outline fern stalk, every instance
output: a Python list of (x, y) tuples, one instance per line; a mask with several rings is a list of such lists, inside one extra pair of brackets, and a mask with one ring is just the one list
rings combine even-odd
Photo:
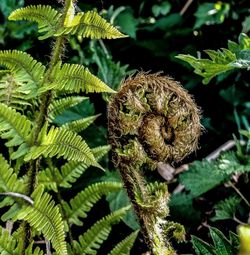
[(148, 169), (155, 170), (159, 162), (166, 162), (170, 163), (181, 160), (196, 148), (201, 129), (199, 118), (199, 111), (192, 99), (187, 93), (179, 84), (168, 77), (165, 77), (158, 74), (150, 74), (140, 73), (136, 77), (126, 80), (120, 90), (112, 99), (109, 106), (109, 140), (112, 146), (113, 152), (113, 160), (116, 166), (119, 170), (125, 187), (133, 205), (139, 221), (144, 238), (153, 255), (172, 255), (176, 254), (170, 242), (171, 234), (178, 241), (183, 241), (185, 233), (184, 228), (179, 224), (167, 221), (166, 218), (169, 212), (168, 203), (169, 194), (165, 183), (155, 183), (147, 184), (143, 173)]
[[(49, 90), (41, 95), (40, 101), (41, 103), (41, 107), (38, 115), (35, 121), (36, 124), (33, 136), (31, 141), (31, 145), (36, 145), (38, 138), (38, 136), (48, 116), (49, 106), (53, 98), (53, 94), (51, 90)], [(49, 68), (44, 78), (43, 85), (50, 81), (53, 68), (60, 60), (65, 46), (65, 36), (58, 36), (53, 47), (51, 59), (49, 64)], [(28, 182), (26, 194), (28, 197), (32, 194), (35, 189), (36, 183), (36, 179), (37, 173), (40, 167), (40, 158), (35, 159), (29, 162), (28, 177)], [(29, 241), (30, 233), (30, 228), (26, 222), (23, 222), (22, 225), (23, 229), (23, 233), (20, 238), (21, 248), (21, 255), (25, 255), (25, 250), (28, 245)], [(70, 0), (66, 0), (64, 4), (63, 12), (62, 17), (62, 24), (63, 24), (67, 14), (68, 6), (70, 4)]]

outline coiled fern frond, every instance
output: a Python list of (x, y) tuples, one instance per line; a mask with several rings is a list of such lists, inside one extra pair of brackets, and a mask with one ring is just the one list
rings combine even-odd
[[(164, 219), (168, 214), (168, 206), (167, 204), (169, 196), (166, 185), (157, 183), (147, 185), (142, 172), (148, 169), (156, 169), (159, 162), (165, 162), (169, 163), (178, 162), (197, 148), (198, 140), (202, 129), (200, 122), (199, 110), (189, 95), (177, 82), (170, 78), (157, 74), (152, 74), (140, 73), (134, 77), (130, 78), (123, 83), (120, 90), (111, 100), (109, 107), (109, 140), (113, 150), (113, 159), (114, 163), (118, 168), (129, 196), (132, 202), (142, 228), (142, 232), (149, 247), (154, 255), (166, 255), (175, 254), (174, 250), (168, 240), (169, 236), (169, 232), (173, 233), (173, 228), (178, 228), (178, 235), (173, 236), (179, 241), (183, 240), (184, 236), (184, 229), (173, 223), (169, 223)], [(168, 230), (172, 228), (172, 232)]]

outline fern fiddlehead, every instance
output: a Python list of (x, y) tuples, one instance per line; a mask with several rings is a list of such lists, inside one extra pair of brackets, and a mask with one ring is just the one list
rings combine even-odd
[(147, 184), (143, 176), (143, 172), (147, 169), (156, 169), (158, 162), (166, 162), (170, 163), (179, 161), (196, 149), (201, 129), (199, 111), (192, 99), (182, 87), (176, 82), (170, 78), (157, 74), (153, 74), (139, 73), (138, 75), (125, 81), (120, 90), (111, 100), (109, 107), (108, 117), (109, 123), (109, 141), (112, 146), (113, 152), (113, 160), (115, 165), (119, 170), (127, 192), (132, 202), (140, 223), (145, 240), (154, 255), (161, 255), (176, 254), (166, 237), (171, 233), (179, 241), (184, 238), (184, 231), (180, 224), (165, 221), (164, 219), (168, 214), (168, 208), (167, 204), (169, 195), (167, 190), (167, 186), (163, 183)]

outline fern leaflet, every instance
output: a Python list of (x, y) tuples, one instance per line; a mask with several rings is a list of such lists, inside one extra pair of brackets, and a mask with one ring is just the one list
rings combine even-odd
[(36, 22), (38, 23), (38, 28), (40, 33), (44, 33), (45, 34), (39, 37), (37, 37), (41, 40), (45, 39), (52, 36), (55, 32), (58, 26), (60, 20), (61, 14), (50, 6), (46, 5), (39, 5), (35, 6), (33, 5), (18, 9), (12, 12), (10, 16), (9, 15), (9, 20), (14, 20), (12, 21), (21, 20), (26, 20)]
[(74, 18), (71, 23), (71, 26), (67, 27), (69, 26), (63, 28), (58, 31), (56, 35), (58, 36), (68, 34), (76, 35), (84, 38), (99, 39), (113, 39), (126, 37), (126, 35), (125, 35), (120, 32), (103, 18), (96, 12), (94, 11), (89, 11), (85, 13), (78, 13)]
[(0, 134), (3, 139), (7, 139), (10, 140), (4, 144), (9, 147), (21, 145), (17, 151), (11, 155), (13, 159), (25, 154), (27, 150), (27, 144), (29, 144), (30, 135), (32, 127), (32, 123), (25, 117), (27, 116), (22, 115), (11, 108), (1, 103), (0, 104)]
[(116, 245), (111, 251), (108, 255), (130, 255), (130, 251), (138, 234), (139, 231), (136, 231), (132, 233), (127, 237)]
[(102, 195), (106, 195), (112, 192), (117, 191), (122, 188), (121, 183), (117, 182), (99, 182), (101, 183), (96, 183), (89, 186), (84, 190), (76, 195), (73, 199), (70, 200), (70, 205), (64, 201), (63, 206), (64, 208), (67, 213), (67, 216), (70, 224), (71, 223), (82, 227), (82, 223), (79, 217), (83, 218), (87, 217), (86, 211), (87, 213), (95, 203), (100, 199)]
[(29, 205), (30, 206), (24, 205), (23, 208), (17, 213), (16, 219), (23, 220), (27, 221), (32, 226), (38, 231), (41, 231), (47, 239), (51, 241), (52, 245), (55, 249), (59, 255), (67, 255), (67, 251), (66, 247), (64, 227), (62, 217), (60, 213), (59, 207), (55, 205), (55, 203), (50, 195), (44, 192), (43, 186), (41, 184), (34, 192), (31, 196), (34, 200), (33, 206)]
[(39, 89), (39, 94), (52, 89), (62, 91), (67, 91), (79, 93), (80, 91), (89, 92), (110, 92), (114, 93), (114, 91), (98, 78), (92, 74), (91, 74), (89, 70), (81, 65), (75, 64), (63, 64), (60, 69), (58, 64), (54, 69), (53, 72), (54, 81), (50, 84), (47, 84)]
[(49, 107), (49, 119), (52, 120), (58, 115), (59, 115), (65, 111), (68, 108), (78, 104), (79, 103), (86, 99), (87, 99), (87, 97), (77, 96), (69, 96), (71, 97), (67, 97), (59, 99), (53, 101)]
[(82, 138), (82, 137), (68, 130), (52, 126), (47, 134), (42, 137), (41, 145), (31, 147), (30, 150), (25, 157), (25, 161), (29, 161), (29, 160), (38, 158), (42, 155), (45, 157), (50, 157), (57, 156), (57, 158), (62, 157), (65, 159), (75, 161), (82, 162), (86, 164), (93, 165), (101, 168), (101, 166), (96, 162), (93, 154), (90, 149), (86, 143)]
[(4, 230), (1, 226), (0, 229), (0, 254), (3, 255), (19, 255), (18, 251), (17, 244), (16, 240), (11, 236), (7, 230)]
[(84, 130), (85, 129), (95, 121), (100, 115), (100, 114), (96, 115), (95, 115), (81, 119), (70, 122), (62, 125), (61, 127), (78, 133)]
[(100, 246), (107, 238), (112, 229), (111, 226), (112, 225), (119, 222), (125, 215), (127, 211), (130, 207), (125, 207), (121, 209), (116, 211), (115, 212), (108, 215), (97, 222), (89, 229), (82, 235), (79, 238), (79, 242), (74, 241), (74, 245), (76, 250), (79, 254), (97, 254), (96, 250), (100, 248)]
[(5, 51), (0, 51), (0, 65), (3, 65), (10, 69), (14, 72), (18, 72), (22, 71), (24, 75), (25, 76), (26, 76), (31, 80), (38, 86), (41, 82), (42, 81), (45, 70), (45, 66), (31, 57), (30, 55), (24, 52), (15, 50), (3, 50)]

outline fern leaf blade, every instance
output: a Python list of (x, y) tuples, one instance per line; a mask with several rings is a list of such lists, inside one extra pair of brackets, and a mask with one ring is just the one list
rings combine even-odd
[(3, 65), (12, 70), (15, 72), (22, 70), (35, 84), (40, 85), (42, 79), (45, 71), (45, 66), (31, 57), (30, 55), (24, 52), (16, 50), (3, 50), (5, 51), (0, 51), (0, 65)]
[(12, 21), (21, 20), (26, 20), (39, 23), (38, 24), (38, 28), (40, 33), (44, 33), (44, 35), (39, 37), (40, 40), (42, 40), (52, 36), (55, 32), (56, 31), (61, 14), (51, 7), (52, 6), (46, 5), (32, 5), (22, 8), (18, 9), (12, 12), (10, 16), (9, 15), (9, 20), (14, 20)]
[(78, 13), (74, 18), (72, 21), (72, 25), (70, 27), (66, 27), (60, 30), (56, 35), (69, 34), (77, 35), (83, 37), (83, 38), (100, 39), (112, 39), (128, 37), (119, 31), (113, 26), (109, 23), (96, 12), (94, 11), (89, 11), (85, 13)]

